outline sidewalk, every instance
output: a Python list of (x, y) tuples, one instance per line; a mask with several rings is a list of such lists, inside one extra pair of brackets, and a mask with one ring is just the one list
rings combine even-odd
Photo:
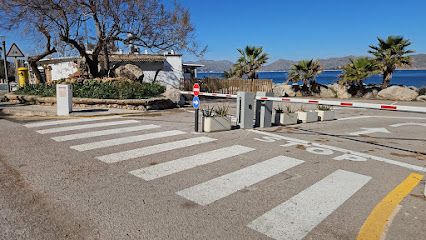
[[(39, 116), (43, 117), (50, 116), (56, 116), (56, 106), (38, 105), (33, 105), (21, 104), (5, 102), (0, 102), (0, 116), (20, 116), (24, 117), (35, 116)], [(112, 115), (129, 114), (144, 113), (144, 111), (123, 109), (111, 108), (105, 108), (88, 107), (84, 108), (73, 108), (73, 111), (70, 115), (70, 117), (82, 117), (101, 116)]]

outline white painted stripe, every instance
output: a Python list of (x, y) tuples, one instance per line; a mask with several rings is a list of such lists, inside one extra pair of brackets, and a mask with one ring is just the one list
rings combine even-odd
[(282, 172), (303, 163), (304, 161), (284, 156), (280, 156), (273, 158), (233, 172), (200, 184), (177, 192), (177, 194), (198, 204), (204, 206), (230, 195), (244, 188), (255, 184), (259, 182)]
[(106, 116), (104, 117), (99, 117), (83, 118), (69, 119), (65, 120), (45, 121), (38, 122), (26, 124), (24, 126), (28, 128), (31, 128), (49, 126), (58, 125), (76, 123), (87, 122), (104, 120), (117, 118), (121, 118), (121, 116)]
[(134, 123), (138, 123), (140, 121), (134, 120), (124, 120), (126, 121), (121, 121), (105, 122), (89, 124), (78, 125), (63, 127), (52, 128), (35, 131), (41, 134), (44, 134), (62, 132), (75, 130), (86, 129), (102, 127), (118, 125), (130, 124)]
[(162, 152), (183, 148), (200, 144), (211, 142), (217, 140), (212, 138), (206, 137), (199, 137), (177, 141), (150, 146), (121, 152), (106, 155), (102, 156), (96, 157), (97, 159), (106, 163), (113, 163), (122, 161), (136, 158), (150, 155)]
[(81, 139), (103, 136), (116, 134), (133, 132), (152, 129), (159, 128), (160, 126), (149, 124), (151, 125), (142, 125), (129, 127), (110, 129), (105, 130), (88, 132), (82, 133), (73, 134), (61, 136), (50, 138), (58, 142), (62, 142), (67, 141)]
[(377, 118), (384, 119), (382, 118), (389, 119), (405, 119), (422, 120), (426, 120), (426, 118), (422, 117), (412, 117), (394, 116), (356, 116), (352, 117), (349, 117), (337, 119), (338, 120), (342, 121), (343, 120), (354, 120), (358, 119), (373, 118)]
[(371, 177), (342, 170), (337, 170), (313, 185), (256, 219), (247, 226), (252, 229), (262, 233), (274, 239), (293, 240), (303, 239), (306, 235), (320, 223), (367, 183)]
[(177, 130), (170, 130), (172, 131), (159, 132), (133, 136), (119, 138), (89, 143), (72, 146), (70, 148), (82, 152), (80, 151), (85, 151), (102, 148), (120, 145), (129, 143), (133, 143), (143, 141), (149, 140), (166, 137), (174, 136), (178, 135), (185, 134), (185, 132)]
[(396, 161), (397, 160), (388, 159), (383, 157), (379, 157), (363, 153), (350, 150), (332, 146), (307, 141), (283, 136), (269, 132), (265, 132), (256, 130), (249, 130), (249, 131), (260, 134), (264, 135), (269, 136), (268, 140), (272, 141), (277, 140), (284, 140), (292, 142), (296, 142), (302, 144), (325, 148), (328, 149), (344, 153), (348, 153), (359, 156), (364, 157), (369, 159), (383, 162), (388, 164), (392, 164), (398, 166), (412, 170), (413, 170), (426, 173), (426, 167), (423, 167), (402, 162)]
[(178, 159), (149, 167), (136, 170), (129, 172), (130, 174), (148, 181), (152, 180), (166, 176), (186, 170), (218, 161), (224, 159), (229, 158), (255, 150), (255, 149), (243, 146), (238, 145), (234, 145), (234, 146), (222, 148), (215, 150), (198, 154), (191, 156)]
[(406, 123), (401, 123), (390, 125), (388, 126), (394, 127), (409, 126), (422, 126), (426, 127), (426, 123), (418, 123), (412, 122), (408, 122)]

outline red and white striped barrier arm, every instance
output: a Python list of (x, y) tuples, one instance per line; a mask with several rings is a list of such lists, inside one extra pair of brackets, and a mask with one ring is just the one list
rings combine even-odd
[[(288, 102), (293, 103), (316, 104), (335, 106), (346, 107), (359, 108), (376, 109), (385, 110), (398, 111), (415, 112), (426, 113), (426, 107), (405, 106), (401, 105), (391, 105), (376, 103), (349, 102), (314, 99), (291, 98), (285, 97), (263, 97), (257, 96), (256, 99), (258, 100), (271, 101)], [(228, 94), (212, 93), (200, 92), (199, 95), (202, 96), (207, 96), (229, 98), (237, 98), (237, 95)], [(181, 91), (182, 95), (183, 94), (193, 95), (193, 92), (189, 91)]]
[(263, 97), (257, 96), (256, 98), (257, 100), (274, 101), (289, 102), (294, 103), (317, 104), (334, 106), (347, 107), (359, 108), (378, 109), (383, 110), (400, 111), (417, 112), (426, 113), (426, 107), (405, 106), (401, 105), (390, 105), (373, 103), (351, 102), (332, 101), (328, 100), (312, 99), (289, 98), (283, 97)]
[[(213, 93), (201, 92), (200, 91), (199, 96), (210, 96), (214, 97), (231, 98), (237, 98), (237, 95), (229, 94)], [(181, 91), (181, 94), (193, 95), (193, 92), (191, 91)]]

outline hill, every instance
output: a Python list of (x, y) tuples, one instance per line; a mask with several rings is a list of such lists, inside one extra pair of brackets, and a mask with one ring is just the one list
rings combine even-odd
[(222, 72), (227, 71), (231, 68), (233, 64), (231, 61), (225, 60), (199, 60), (201, 61), (192, 62), (188, 62), (190, 63), (201, 64), (206, 66), (199, 68), (199, 71), (202, 72)]
[[(220, 61), (212, 60), (199, 60), (201, 61), (191, 62), (192, 63), (202, 64), (206, 67), (199, 68), (200, 72), (221, 72), (229, 70), (233, 64), (231, 61), (225, 60), (218, 60)], [(356, 56), (346, 56), (344, 57), (339, 57), (323, 59), (319, 59), (321, 66), (325, 69), (329, 70), (338, 69), (342, 66), (348, 63), (350, 58), (354, 58)], [(282, 59), (278, 60), (266, 65), (262, 69), (262, 71), (286, 71), (290, 69), (291, 65), (293, 65), (297, 61)], [(412, 66), (406, 69), (426, 69), (426, 54), (416, 54), (412, 56), (413, 62)]]

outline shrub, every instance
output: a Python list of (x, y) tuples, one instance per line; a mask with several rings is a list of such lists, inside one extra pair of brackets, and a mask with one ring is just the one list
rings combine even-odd
[(23, 87), (21, 87), (17, 90), (15, 92), (16, 94), (29, 95), (36, 95), (44, 97), (48, 97), (55, 96), (56, 92), (56, 87), (51, 85), (48, 85), (39, 84), (35, 85), (27, 85)]
[[(86, 98), (111, 99), (141, 99), (158, 96), (165, 91), (165, 87), (158, 84), (144, 83), (125, 81), (113, 81), (91, 80), (85, 80), (81, 81), (76, 81), (71, 83), (73, 90), (73, 97)], [(28, 85), (15, 91), (16, 94), (31, 95), (36, 95), (46, 97), (56, 96), (56, 85), (42, 84), (37, 85)]]
[(422, 88), (420, 88), (419, 91), (419, 95), (426, 95), (426, 87)]

